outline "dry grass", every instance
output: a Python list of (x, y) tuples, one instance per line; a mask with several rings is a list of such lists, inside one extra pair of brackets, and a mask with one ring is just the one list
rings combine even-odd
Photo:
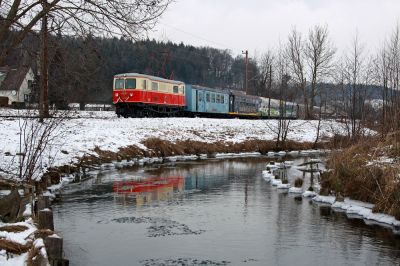
[(32, 242), (28, 242), (26, 245), (22, 245), (18, 243), (11, 241), (3, 239), (0, 239), (0, 250), (4, 250), (7, 252), (8, 252), (19, 255), (25, 253), (29, 251), (29, 250), (32, 246)]
[(377, 163), (371, 164), (370, 162), (379, 160), (381, 156), (393, 155), (393, 149), (398, 145), (393, 145), (393, 138), (389, 138), (384, 140), (376, 139), (368, 139), (368, 141), (362, 141), (332, 155), (328, 163), (328, 167), (334, 171), (324, 173), (321, 177), (321, 194), (329, 194), (338, 195), (375, 204), (374, 211), (394, 215), (396, 219), (400, 219), (400, 186), (398, 178), (398, 173), (400, 173), (400, 164)]
[(39, 229), (41, 230), (36, 230), (34, 233), (35, 239), (41, 238), (45, 239), (46, 237), (51, 235), (55, 232), (49, 229)]
[(42, 263), (43, 259), (40, 253), (40, 249), (34, 246), (29, 250), (27, 261), (27, 266), (38, 266), (43, 265)]
[(0, 231), (2, 231), (16, 233), (22, 232), (28, 229), (28, 227), (21, 225), (7, 225), (9, 226), (4, 226), (0, 227)]
[[(151, 150), (153, 154), (148, 154), (162, 157), (178, 155), (203, 154), (228, 153), (257, 152), (264, 154), (270, 151), (276, 151), (276, 145), (274, 141), (256, 140), (247, 140), (239, 143), (225, 142), (219, 142), (211, 143), (187, 140), (174, 143), (156, 138), (149, 138), (141, 143)], [(313, 143), (303, 142), (287, 141), (285, 145), (285, 150), (304, 150), (313, 148)]]

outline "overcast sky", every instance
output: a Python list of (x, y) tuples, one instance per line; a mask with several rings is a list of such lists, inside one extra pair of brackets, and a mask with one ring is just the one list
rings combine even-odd
[(265, 52), (269, 47), (274, 48), (281, 42), (286, 41), (289, 31), (294, 27), (306, 34), (309, 28), (316, 24), (328, 26), (331, 38), (339, 52), (349, 47), (356, 32), (369, 51), (375, 50), (392, 31), (400, 20), (400, 0), (246, 0), (175, 0), (163, 16), (160, 22), (150, 36), (163, 41), (183, 42), (197, 46), (208, 46), (225, 49), (230, 49), (235, 54), (241, 53), (242, 50), (248, 49), (251, 54)]

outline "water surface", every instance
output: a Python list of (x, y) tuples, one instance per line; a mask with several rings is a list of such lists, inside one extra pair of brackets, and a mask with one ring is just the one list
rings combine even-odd
[[(261, 174), (268, 159), (254, 158), (217, 161), (205, 161), (166, 166), (149, 167), (135, 170), (113, 171), (103, 174), (88, 182), (78, 190), (70, 189), (63, 197), (63, 201), (55, 206), (55, 218), (56, 230), (64, 237), (65, 255), (73, 265), (257, 265), (400, 265), (400, 239), (392, 234), (391, 230), (365, 224), (362, 220), (348, 218), (342, 214), (332, 212), (330, 208), (318, 205), (306, 199), (296, 200), (294, 196), (283, 193), (264, 181)], [(302, 177), (300, 172), (291, 169), (288, 176), (292, 183), (296, 177)], [(294, 164), (300, 164), (305, 159), (297, 159)]]

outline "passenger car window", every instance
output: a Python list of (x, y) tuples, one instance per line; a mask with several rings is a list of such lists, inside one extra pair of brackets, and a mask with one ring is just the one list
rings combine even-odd
[(215, 95), (213, 92), (211, 95), (211, 102), (214, 103), (215, 103)]
[(206, 101), (209, 102), (210, 102), (210, 94), (208, 93), (206, 93)]
[(125, 89), (136, 89), (136, 79), (128, 78), (126, 79), (125, 80)]
[(216, 103), (220, 103), (220, 95), (218, 94), (216, 94)]
[(116, 79), (115, 82), (115, 90), (119, 90), (124, 89), (124, 79)]

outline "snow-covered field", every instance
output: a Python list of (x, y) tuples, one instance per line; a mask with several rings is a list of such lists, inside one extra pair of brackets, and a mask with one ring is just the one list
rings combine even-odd
[[(72, 163), (85, 154), (94, 154), (93, 149), (97, 146), (104, 150), (118, 151), (118, 148), (136, 144), (139, 148), (147, 149), (141, 142), (149, 138), (154, 137), (173, 142), (180, 140), (189, 140), (213, 143), (224, 141), (237, 143), (252, 139), (263, 140), (272, 140), (276, 137), (277, 121), (271, 120), (210, 119), (204, 118), (133, 118), (127, 119), (117, 118), (114, 112), (75, 112), (68, 115), (75, 118), (65, 120), (59, 130), (59, 134), (54, 146), (50, 147), (43, 159), (43, 166), (57, 166)], [(6, 118), (2, 117), (0, 121), (0, 168), (9, 169), (15, 166), (16, 155), (19, 151), (20, 143), (20, 125), (22, 118)], [(292, 120), (290, 124), (288, 139), (298, 141), (315, 141), (316, 135), (317, 121)], [(333, 121), (323, 121), (321, 127), (320, 136), (331, 136), (335, 133), (344, 133), (344, 125)], [(0, 109), (0, 115), (22, 115), (24, 111)]]

